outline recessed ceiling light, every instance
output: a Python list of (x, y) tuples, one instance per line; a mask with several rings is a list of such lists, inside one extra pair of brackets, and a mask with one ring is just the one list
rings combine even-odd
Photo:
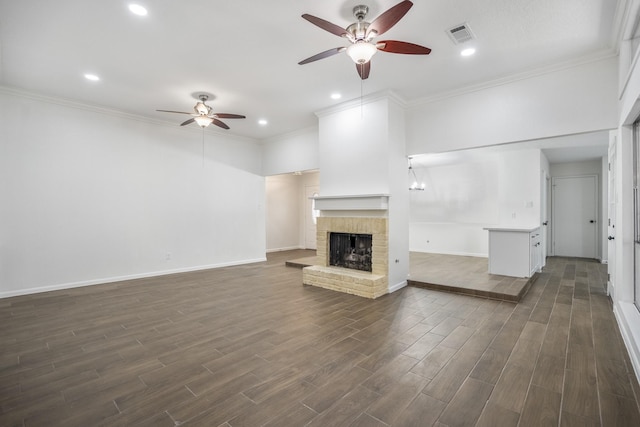
[(462, 50), (460, 54), (462, 55), (460, 56), (470, 56), (474, 54), (475, 52), (475, 48), (469, 48)]
[(339, 93), (332, 93), (331, 95), (331, 99), (332, 99), (336, 100), (341, 98), (343, 96)]
[(265, 119), (260, 119), (259, 121), (258, 119), (258, 124), (262, 125), (263, 126), (268, 124), (268, 121)]
[(146, 8), (138, 4), (129, 4), (128, 9), (134, 14), (140, 16), (146, 16), (148, 13)]
[(89, 73), (87, 73), (83, 75), (87, 80), (94, 81), (98, 81), (100, 80), (99, 76)]

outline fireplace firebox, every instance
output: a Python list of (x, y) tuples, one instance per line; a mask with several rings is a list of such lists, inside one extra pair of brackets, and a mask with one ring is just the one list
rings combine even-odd
[(372, 234), (360, 234), (331, 232), (329, 238), (329, 265), (358, 270), (372, 272)]

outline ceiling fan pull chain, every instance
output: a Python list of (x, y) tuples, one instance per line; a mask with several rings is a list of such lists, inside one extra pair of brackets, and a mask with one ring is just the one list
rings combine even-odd
[[(362, 79), (360, 80), (361, 86), (361, 98), (360, 102), (361, 112), (361, 121), (363, 118), (363, 88), (364, 80)], [(364, 67), (364, 65), (361, 65), (361, 67)]]

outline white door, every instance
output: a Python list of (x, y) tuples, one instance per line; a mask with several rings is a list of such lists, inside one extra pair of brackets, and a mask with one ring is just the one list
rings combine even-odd
[(553, 211), (553, 233), (554, 255), (559, 256), (565, 256), (587, 258), (596, 258), (597, 238), (597, 185), (596, 176), (578, 176), (576, 177), (554, 177), (552, 185), (553, 197), (552, 207)]
[(616, 170), (616, 144), (615, 139), (610, 144), (608, 154), (608, 229), (608, 240), (607, 249), (608, 269), (607, 292), (612, 298), (615, 287), (615, 261), (616, 263), (615, 238), (616, 203), (617, 197), (615, 184), (616, 180), (615, 172)]
[(305, 217), (304, 221), (305, 227), (305, 249), (316, 249), (316, 220), (318, 212), (315, 208), (315, 202), (312, 197), (318, 196), (319, 189), (317, 185), (312, 186), (305, 186)]

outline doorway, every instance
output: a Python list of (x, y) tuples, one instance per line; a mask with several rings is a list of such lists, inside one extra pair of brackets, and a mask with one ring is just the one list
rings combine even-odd
[(554, 255), (561, 256), (588, 258), (597, 258), (597, 232), (598, 228), (597, 205), (597, 177), (593, 174), (584, 176), (552, 177), (552, 193), (553, 218), (552, 223), (553, 247)]

